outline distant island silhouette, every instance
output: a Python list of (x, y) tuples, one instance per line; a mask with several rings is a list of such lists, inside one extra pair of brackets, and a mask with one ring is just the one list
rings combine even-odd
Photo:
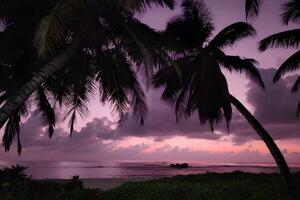
[(181, 164), (177, 163), (175, 164), (171, 164), (170, 167), (173, 168), (180, 169), (184, 169), (189, 167), (188, 163), (183, 163)]

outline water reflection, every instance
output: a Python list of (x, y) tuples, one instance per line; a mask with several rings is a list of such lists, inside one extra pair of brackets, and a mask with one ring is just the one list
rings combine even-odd
[[(211, 172), (216, 172), (220, 173), (237, 171), (237, 170), (246, 172), (257, 173), (274, 173), (278, 171), (275, 165), (271, 163), (222, 163), (218, 164), (196, 163), (198, 162), (189, 163), (190, 167), (186, 169), (179, 169), (169, 168), (170, 162), (47, 162), (43, 161), (25, 162), (14, 162), (0, 161), (0, 167), (9, 166), (15, 164), (20, 164), (28, 167), (26, 173), (36, 179), (68, 179), (78, 174), (82, 178), (140, 178), (167, 177), (181, 174), (181, 175)], [(300, 164), (290, 164), (292, 171), (300, 171)]]

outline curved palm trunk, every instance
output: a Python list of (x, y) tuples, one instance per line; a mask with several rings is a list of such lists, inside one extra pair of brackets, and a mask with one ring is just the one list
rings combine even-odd
[(16, 95), (6, 101), (6, 102), (0, 109), (0, 128), (2, 128), (5, 123), (12, 114), (31, 96), (33, 92), (37, 90), (47, 79), (57, 71), (63, 67), (66, 63), (75, 53), (79, 47), (79, 41), (75, 40), (68, 49), (56, 57), (38, 71), (38, 72), (34, 73), (33, 77), (25, 84), (19, 90)]
[(288, 165), (284, 157), (276, 144), (272, 138), (269, 134), (262, 126), (257, 120), (247, 109), (240, 101), (230, 94), (229, 93), (228, 98), (230, 101), (237, 109), (247, 120), (249, 123), (254, 129), (259, 136), (264, 142), (268, 148), (272, 155), (279, 169), (281, 175), (285, 183), (289, 186), (291, 185), (291, 173), (289, 169)]

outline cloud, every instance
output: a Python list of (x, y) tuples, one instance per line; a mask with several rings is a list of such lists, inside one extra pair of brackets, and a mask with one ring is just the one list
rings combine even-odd
[[(197, 138), (215, 140), (221, 138), (221, 134), (212, 133), (208, 124), (204, 126), (200, 124), (199, 120), (194, 116), (188, 119), (182, 119), (178, 124), (176, 120), (175, 114), (172, 107), (161, 101), (160, 96), (162, 92), (158, 90), (156, 91), (150, 90), (148, 94), (148, 98), (149, 114), (146, 119), (145, 124), (142, 126), (138, 125), (135, 120), (130, 118), (121, 126), (116, 129), (116, 134), (121, 137), (127, 136), (144, 137), (155, 137), (157, 141), (161, 141), (165, 138), (176, 136), (184, 136), (190, 138)], [(220, 128), (225, 130), (226, 128), (225, 123), (221, 123), (217, 126), (217, 130)]]
[[(273, 84), (272, 80), (276, 70), (274, 69), (261, 69), (261, 74), (265, 82), (267, 89), (263, 90), (253, 82), (248, 83), (248, 90), (246, 93), (248, 103), (252, 105), (254, 109), (254, 115), (269, 132), (274, 139), (279, 139), (300, 138), (299, 129), (300, 131), (300, 121), (296, 117), (296, 109), (299, 99), (299, 94), (291, 94), (290, 91), (291, 85), (297, 77), (296, 75), (290, 76), (282, 80), (275, 84)], [(148, 95), (148, 101), (150, 113), (144, 126), (139, 126), (134, 120), (130, 119), (122, 126), (116, 130), (118, 136), (155, 137), (157, 141), (161, 141), (170, 137), (177, 136), (184, 136), (190, 138), (194, 138), (216, 140), (227, 134), (227, 130), (223, 121), (216, 128), (216, 133), (211, 133), (207, 125), (200, 125), (199, 120), (194, 116), (187, 120), (182, 120), (178, 125), (176, 122), (174, 113), (171, 107), (161, 102), (159, 96), (161, 92), (159, 91), (150, 91)], [(235, 110), (231, 126), (231, 134), (234, 136), (233, 139), (236, 144), (240, 144), (250, 140), (260, 139), (252, 128), (240, 113)]]
[[(170, 106), (161, 102), (160, 97), (161, 90), (156, 91), (150, 90), (148, 96), (148, 101), (150, 113), (144, 126), (140, 126), (135, 120), (130, 118), (121, 127), (115, 127), (115, 123), (110, 119), (105, 117), (99, 118), (95, 118), (90, 122), (86, 124), (79, 130), (74, 132), (73, 136), (69, 137), (68, 131), (61, 127), (57, 128), (52, 139), (48, 138), (45, 128), (41, 126), (39, 116), (33, 115), (21, 126), (21, 138), (24, 149), (22, 159), (31, 158), (38, 159), (52, 159), (59, 160), (64, 159), (75, 160), (82, 159), (86, 160), (103, 159), (127, 159), (142, 158), (146, 155), (153, 159), (162, 156), (168, 157), (183, 158), (184, 152), (193, 160), (198, 154), (202, 158), (207, 158), (204, 154), (210, 155), (209, 150), (205, 151), (195, 151), (191, 149), (182, 148), (174, 146), (155, 150), (152, 154), (146, 151), (150, 148), (147, 144), (137, 144), (120, 147), (118, 144), (125, 141), (130, 137), (141, 138), (147, 138), (154, 143), (164, 144), (164, 141), (177, 136), (183, 136), (187, 138), (192, 138), (216, 141), (223, 141), (228, 135), (224, 121), (218, 125), (215, 133), (211, 133), (208, 125), (201, 126), (196, 116), (191, 117), (193, 118), (176, 123), (174, 112)], [(248, 83), (247, 100), (254, 108), (254, 114), (257, 118), (275, 139), (279, 140), (286, 139), (299, 139), (300, 124), (295, 115), (295, 111), (298, 100), (297, 95), (290, 94), (289, 88), (295, 77), (293, 76), (288, 77), (275, 85), (272, 84), (272, 79), (275, 69), (262, 69), (261, 74), (267, 85), (267, 90), (263, 91), (252, 82)], [(252, 128), (242, 116), (235, 112), (231, 125), (230, 142), (234, 142), (235, 145), (241, 145), (252, 140), (260, 140)], [(9, 159), (12, 153), (4, 154), (0, 151), (1, 157)], [(214, 158), (221, 158), (221, 155), (214, 154)], [(239, 155), (247, 155), (244, 151)], [(11, 157), (15, 158), (15, 154)]]
[(261, 90), (253, 83), (248, 84), (249, 89), (247, 93), (247, 98), (248, 102), (252, 104), (256, 108), (254, 113), (256, 117), (260, 119), (264, 123), (270, 124), (281, 123), (291, 123), (300, 122), (296, 118), (296, 110), (299, 99), (299, 94), (291, 94), (291, 86), (298, 76), (296, 75), (289, 76), (275, 84), (272, 83), (273, 78), (276, 71), (275, 69), (262, 69), (260, 71), (263, 78), (266, 84), (267, 88), (265, 91)]
[[(290, 92), (292, 83), (294, 82), (297, 76), (295, 75), (289, 76), (275, 84), (274, 85), (272, 81), (274, 75), (276, 71), (275, 69), (261, 69), (260, 71), (263, 78), (266, 84), (267, 89), (264, 91), (259, 88), (252, 81), (248, 84), (247, 101), (255, 108), (254, 115), (270, 133), (274, 139), (300, 138), (300, 120), (296, 116), (296, 110), (299, 99), (299, 94), (293, 94)], [(238, 136), (248, 137), (253, 134), (251, 130), (246, 130)]]

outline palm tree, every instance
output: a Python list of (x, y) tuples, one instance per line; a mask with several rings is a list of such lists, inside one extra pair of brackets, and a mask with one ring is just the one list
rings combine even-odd
[[(289, 72), (294, 71), (300, 68), (300, 49), (299, 51), (300, 43), (300, 28), (285, 31), (271, 35), (260, 41), (259, 48), (260, 51), (264, 51), (271, 47), (295, 48), (299, 50), (291, 56), (285, 61), (281, 65), (277, 71), (273, 79), (274, 83), (281, 79), (285, 74)], [(291, 22), (300, 24), (300, 2), (296, 0), (291, 0), (283, 5), (282, 10), (281, 16), (283, 23), (287, 25)], [(292, 92), (297, 92), (299, 88), (300, 84), (300, 77), (299, 75), (292, 89)], [(300, 103), (299, 101), (297, 112), (298, 117), (300, 113)]]
[(246, 0), (245, 4), (245, 8), (246, 18), (248, 20), (250, 20), (258, 16), (259, 12), (260, 12), (260, 8), (263, 0)]
[[(98, 86), (100, 90), (100, 97), (102, 101), (108, 101), (114, 104), (120, 120), (125, 119), (129, 104), (142, 124), (147, 111), (142, 89), (138, 82), (133, 67), (143, 65), (146, 73), (150, 76), (152, 67), (161, 58), (158, 47), (160, 39), (158, 33), (134, 18), (134, 12), (143, 12), (152, 3), (173, 8), (173, 0), (130, 1), (86, 0), (88, 1), (74, 0), (49, 1), (41, 2), (36, 0), (26, 1), (14, 1), (0, 1), (1, 14), (0, 18), (6, 25), (5, 31), (0, 34), (0, 40), (5, 41), (0, 51), (0, 61), (6, 74), (1, 72), (1, 78), (3, 82), (0, 86), (1, 97), (0, 122), (0, 128), (7, 122), (3, 140), (5, 151), (9, 149), (15, 136), (19, 137), (19, 127), (20, 119), (25, 113), (23, 107), (30, 102), (26, 100), (36, 91), (35, 99), (37, 107), (42, 114), (43, 122), (48, 125), (49, 136), (52, 136), (55, 124), (55, 114), (54, 109), (57, 104), (66, 106), (68, 110), (64, 117), (70, 119), (69, 125), (71, 134), (77, 114), (84, 115), (88, 112), (87, 104), (89, 95), (93, 93)], [(18, 152), (21, 153), (21, 145), (18, 141)], [(31, 16), (27, 17), (29, 9)], [(9, 78), (10, 82), (4, 81)]]
[(153, 78), (153, 83), (155, 87), (165, 86), (162, 96), (163, 100), (174, 105), (177, 119), (180, 119), (182, 116), (189, 117), (196, 112), (202, 124), (209, 122), (212, 131), (214, 124), (225, 118), (228, 128), (231, 120), (232, 112), (231, 103), (244, 116), (259, 136), (265, 143), (275, 160), (283, 178), (288, 184), (291, 175), (287, 164), (283, 156), (270, 135), (247, 109), (234, 97), (229, 92), (226, 79), (221, 70), (221, 66), (230, 71), (235, 71), (244, 73), (264, 89), (264, 84), (256, 67), (256, 60), (244, 58), (237, 56), (226, 55), (223, 51), (224, 47), (233, 45), (241, 39), (255, 34), (255, 29), (249, 24), (242, 22), (238, 22), (228, 26), (218, 33), (215, 37), (211, 38), (214, 29), (210, 14), (206, 6), (202, 1), (192, 0), (184, 0), (182, 4), (183, 14), (172, 19), (168, 24), (164, 33), (167, 37), (172, 38), (179, 44), (172, 54), (177, 66), (170, 65), (158, 71)]

